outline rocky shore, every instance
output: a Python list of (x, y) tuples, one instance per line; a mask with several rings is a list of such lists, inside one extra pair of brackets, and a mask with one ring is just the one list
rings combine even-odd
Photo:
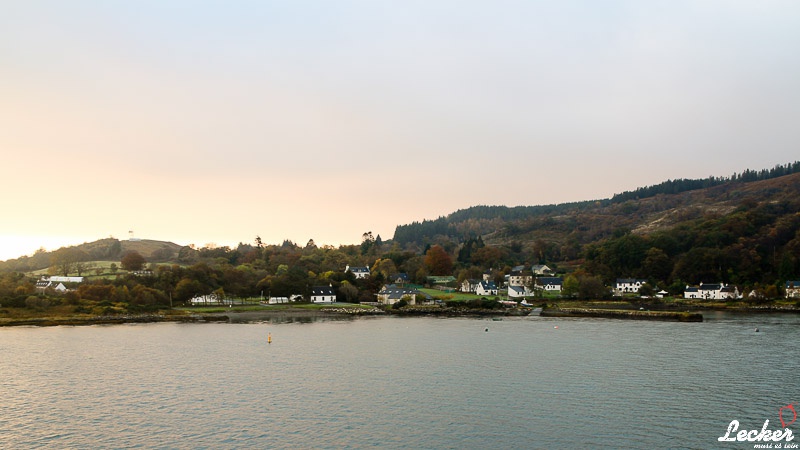
[(702, 322), (703, 318), (702, 314), (694, 312), (660, 311), (626, 310), (602, 309), (572, 308), (547, 308), (542, 311), (540, 315), (546, 317), (586, 317), (641, 320), (673, 321), (684, 322)]
[(88, 317), (84, 316), (78, 317), (49, 317), (6, 320), (0, 321), (0, 326), (75, 326), (132, 323), (174, 322), (185, 323), (220, 322), (225, 322), (229, 321), (228, 316), (215, 314), (201, 315), (195, 314), (181, 315), (141, 314), (143, 315), (121, 315)]
[(94, 316), (67, 316), (0, 318), (0, 327), (15, 326), (72, 326), (135, 323), (169, 322), (188, 323), (218, 322), (237, 323), (272, 322), (308, 322), (324, 319), (338, 320), (367, 316), (499, 317), (538, 315), (549, 317), (583, 317), (690, 322), (703, 322), (702, 311), (724, 311), (737, 313), (800, 313), (796, 306), (697, 305), (691, 304), (671, 305), (657, 304), (644, 306), (647, 310), (641, 310), (639, 305), (617, 305), (599, 303), (580, 305), (565, 305), (545, 307), (540, 313), (532, 308), (526, 307), (495, 309), (484, 309), (438, 305), (410, 305), (399, 309), (342, 305), (335, 305), (318, 308), (286, 307), (251, 310), (228, 308), (214, 312), (198, 313), (178, 310), (161, 313)]

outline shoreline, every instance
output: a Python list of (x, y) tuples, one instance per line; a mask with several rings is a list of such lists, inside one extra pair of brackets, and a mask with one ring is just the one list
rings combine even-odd
[(52, 316), (0, 319), (0, 327), (27, 326), (76, 326), (171, 322), (176, 323), (224, 323), (291, 322), (308, 322), (323, 318), (342, 319), (361, 317), (379, 317), (394, 316), (401, 317), (424, 316), (448, 318), (475, 317), (523, 317), (531, 315), (539, 315), (545, 317), (593, 317), (598, 318), (703, 322), (702, 312), (724, 312), (748, 314), (778, 313), (785, 314), (800, 314), (800, 309), (789, 307), (761, 306), (755, 307), (708, 305), (681, 305), (675, 308), (654, 308), (646, 310), (616, 307), (612, 308), (607, 305), (585, 305), (570, 307), (547, 306), (538, 313), (532, 308), (525, 307), (500, 310), (416, 306), (406, 307), (399, 310), (340, 306), (328, 306), (317, 309), (293, 308), (246, 310), (228, 310), (215, 312), (175, 314), (165, 313), (113, 315), (107, 316)]

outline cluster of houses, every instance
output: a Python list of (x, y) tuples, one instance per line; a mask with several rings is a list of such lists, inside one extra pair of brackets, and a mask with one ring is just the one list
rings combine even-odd
[[(525, 266), (517, 266), (513, 268), (510, 274), (505, 277), (508, 298), (519, 299), (535, 296), (536, 291), (541, 291), (557, 293), (561, 292), (563, 285), (563, 278), (559, 277), (547, 276), (552, 274), (552, 270), (547, 265), (533, 265), (531, 271), (527, 272)], [(482, 280), (468, 279), (461, 283), (460, 291), (483, 296), (498, 295), (498, 289), (490, 272), (485, 272)]]
[[(553, 271), (547, 265), (534, 265), (529, 272), (525, 266), (515, 266), (505, 279), (508, 298), (521, 300), (527, 297), (534, 297), (537, 292), (560, 293), (563, 288), (563, 277), (552, 276)], [(390, 276), (388, 282), (376, 296), (376, 304), (392, 305), (404, 299), (410, 304), (434, 302), (431, 297), (414, 288), (404, 287), (410, 282), (407, 274), (400, 273)], [(684, 299), (717, 300), (742, 299), (743, 295), (736, 286), (727, 285), (723, 283), (701, 283), (697, 286), (685, 286)], [(480, 280), (474, 279), (464, 280), (459, 287), (462, 292), (475, 294), (481, 296), (498, 296), (499, 290), (489, 271)], [(43, 276), (36, 284), (36, 288), (42, 291), (51, 289), (61, 293), (68, 291), (68, 285), (82, 283), (85, 277)], [(638, 294), (643, 286), (649, 282), (645, 279), (627, 278), (618, 278), (612, 291), (612, 295), (619, 296)], [(311, 289), (310, 302), (323, 304), (336, 302), (336, 293), (332, 286), (316, 286)], [(800, 298), (800, 281), (787, 281), (785, 286), (786, 298)], [(356, 279), (370, 278), (371, 273), (369, 267), (357, 267), (347, 265), (344, 272), (352, 272)], [(189, 303), (197, 305), (225, 303), (211, 294), (192, 298)], [(263, 302), (271, 304), (286, 303), (303, 300), (302, 295), (294, 295), (290, 297), (270, 297)], [(429, 282), (436, 284), (452, 283), (456, 281), (453, 276), (447, 277), (429, 277)], [(654, 294), (661, 299), (669, 293), (662, 290)]]
[(51, 289), (59, 293), (63, 293), (69, 291), (68, 284), (78, 284), (84, 282), (84, 277), (56, 276), (41, 276), (40, 280), (36, 282), (36, 289), (43, 292), (49, 289)]

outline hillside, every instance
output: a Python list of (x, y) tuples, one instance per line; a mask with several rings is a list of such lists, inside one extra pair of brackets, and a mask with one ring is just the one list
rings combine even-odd
[[(716, 180), (704, 188), (695, 188), (675, 193), (663, 193), (658, 187), (640, 191), (649, 193), (645, 198), (627, 195), (599, 201), (545, 206), (516, 208), (477, 206), (436, 219), (397, 227), (395, 242), (404, 246), (420, 248), (436, 243), (458, 251), (460, 263), (483, 265), (501, 262), (521, 263), (545, 263), (571, 269), (579, 268), (601, 277), (609, 284), (616, 277), (645, 277), (666, 285), (689, 282), (714, 281), (775, 284), (780, 280), (797, 279), (800, 266), (800, 172), (747, 182), (738, 177), (726, 181)], [(479, 235), (481, 245), (497, 250), (489, 259), (486, 251), (476, 256), (477, 247), (465, 252), (463, 248), (474, 244)]]
[(176, 259), (183, 246), (171, 242), (152, 240), (120, 240), (113, 238), (107, 238), (71, 247), (62, 248), (51, 252), (38, 252), (31, 256), (24, 256), (16, 259), (0, 262), (0, 271), (6, 271), (11, 270), (24, 272), (45, 269), (51, 265), (56, 252), (70, 251), (75, 253), (75, 259), (81, 261), (119, 261), (121, 257), (131, 250), (139, 253), (149, 262), (164, 262)]
[(393, 240), (401, 245), (412, 244), (423, 245), (444, 240), (462, 241), (480, 235), (488, 245), (507, 245), (514, 242), (530, 242), (540, 239), (560, 245), (570, 242), (588, 243), (608, 237), (621, 228), (639, 234), (644, 234), (671, 229), (677, 225), (705, 217), (726, 215), (741, 207), (755, 207), (761, 203), (797, 202), (795, 197), (800, 191), (800, 172), (754, 182), (731, 181), (673, 194), (655, 194), (645, 198), (630, 198), (630, 193), (621, 194), (611, 199), (553, 205), (509, 207), (499, 206), (477, 206), (457, 211), (444, 217), (397, 226)]

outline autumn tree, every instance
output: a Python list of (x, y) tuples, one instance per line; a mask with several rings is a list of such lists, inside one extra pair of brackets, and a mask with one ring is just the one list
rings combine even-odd
[(87, 256), (83, 251), (73, 247), (62, 248), (53, 253), (51, 257), (51, 272), (64, 276), (68, 276), (72, 272), (76, 270), (76, 264), (77, 264), (85, 260)]
[(146, 262), (145, 258), (141, 254), (136, 251), (130, 251), (125, 254), (121, 260), (121, 266), (124, 270), (133, 271), (137, 271), (142, 269)]
[(451, 275), (453, 270), (453, 262), (451, 257), (444, 249), (444, 248), (437, 244), (433, 246), (426, 252), (425, 261), (425, 265), (431, 275), (440, 276)]
[(381, 273), (385, 279), (387, 279), (398, 272), (398, 271), (394, 263), (391, 259), (386, 258), (384, 259), (378, 259), (375, 263), (371, 269), (372, 274)]

